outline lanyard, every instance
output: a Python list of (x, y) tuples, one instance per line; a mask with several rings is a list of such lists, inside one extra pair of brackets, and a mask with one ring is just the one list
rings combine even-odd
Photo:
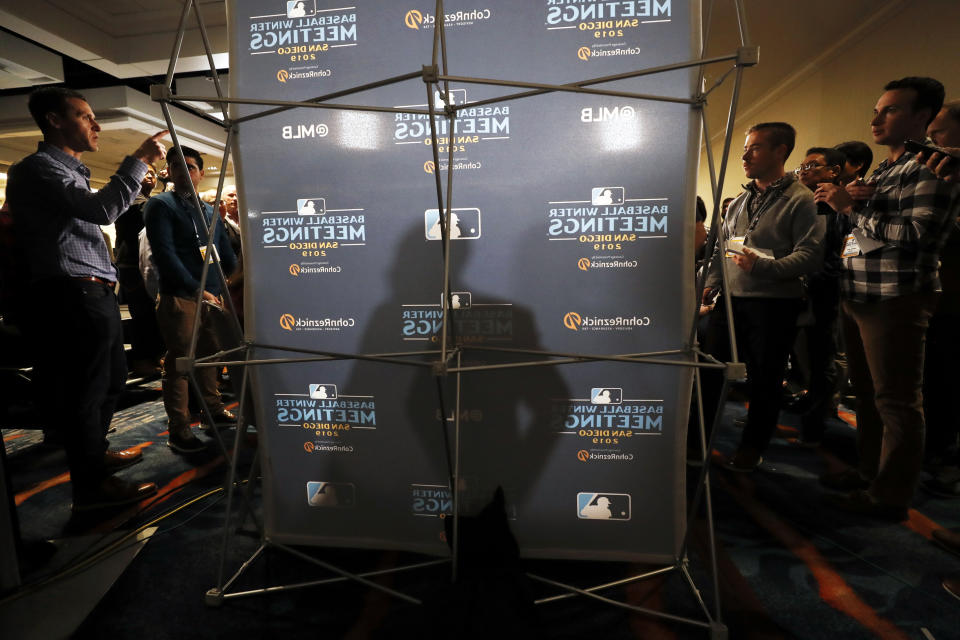
[[(760, 206), (744, 233), (744, 241), (757, 226), (762, 216), (770, 206), (773, 199), (778, 197), (780, 193), (771, 193), (765, 192), (766, 199)], [(733, 229), (734, 234), (739, 225), (740, 218), (742, 214), (747, 207), (747, 202), (758, 195), (754, 192), (750, 192), (749, 197), (744, 197), (738, 209), (734, 220)], [(773, 188), (772, 184), (768, 190)]]
[[(176, 197), (179, 199), (181, 204), (187, 212), (194, 228), (197, 245), (199, 247), (205, 248), (206, 245), (201, 241), (198, 228), (196, 224), (197, 221), (195, 216), (193, 215), (196, 211), (193, 205), (194, 204), (192, 200), (188, 200), (179, 194), (175, 192)], [(201, 214), (206, 223), (206, 214), (203, 208), (203, 202), (201, 202)]]

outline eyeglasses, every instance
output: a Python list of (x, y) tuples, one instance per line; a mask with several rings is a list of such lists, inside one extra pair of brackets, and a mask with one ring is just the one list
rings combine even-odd
[(795, 175), (805, 171), (812, 171), (818, 168), (824, 168), (830, 165), (820, 164), (813, 162), (803, 165), (801, 165), (794, 170)]

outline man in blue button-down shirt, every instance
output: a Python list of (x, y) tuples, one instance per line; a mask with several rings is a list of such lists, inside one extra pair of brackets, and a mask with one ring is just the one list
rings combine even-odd
[[(175, 190), (151, 198), (144, 207), (145, 228), (159, 277), (158, 323), (168, 350), (164, 363), (162, 385), (164, 405), (168, 416), (168, 445), (178, 452), (187, 453), (203, 450), (205, 446), (191, 431), (191, 416), (188, 406), (188, 381), (176, 371), (176, 359), (188, 355), (196, 312), (197, 299), (201, 294), (201, 282), (206, 247), (207, 229), (213, 218), (213, 210), (209, 204), (202, 203), (204, 219), (200, 221), (194, 202), (196, 188), (203, 176), (203, 160), (198, 151), (182, 146), (186, 167), (177, 154), (171, 154), (168, 166)], [(215, 271), (210, 270), (202, 292), (201, 322), (198, 330), (197, 356), (209, 355), (219, 350), (218, 321), (224, 315), (221, 282)], [(197, 368), (195, 375), (204, 400), (215, 422), (233, 422), (236, 418), (224, 407), (218, 391), (215, 367)], [(229, 276), (236, 264), (235, 256), (220, 222), (214, 230), (215, 246), (224, 274)]]
[(36, 355), (34, 381), (51, 395), (48, 427), (61, 429), (73, 483), (74, 511), (131, 503), (156, 492), (155, 483), (128, 483), (108, 474), (139, 460), (140, 452), (109, 451), (106, 438), (116, 401), (125, 386), (126, 368), (119, 311), (113, 288), (117, 277), (99, 225), (111, 224), (133, 202), (149, 164), (164, 158), (165, 152), (159, 140), (167, 131), (152, 136), (123, 161), (116, 174), (96, 193), (90, 192), (90, 171), (82, 162), (82, 153), (98, 151), (100, 126), (82, 94), (61, 87), (37, 89), (29, 98), (29, 108), (44, 137), (36, 152), (10, 168), (7, 191), (22, 261), (31, 292), (25, 325)]

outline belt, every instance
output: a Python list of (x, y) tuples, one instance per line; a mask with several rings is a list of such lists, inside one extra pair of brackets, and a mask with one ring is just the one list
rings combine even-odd
[(72, 276), (71, 279), (80, 281), (93, 282), (101, 284), (108, 287), (112, 289), (115, 287), (116, 283), (105, 279), (94, 276)]

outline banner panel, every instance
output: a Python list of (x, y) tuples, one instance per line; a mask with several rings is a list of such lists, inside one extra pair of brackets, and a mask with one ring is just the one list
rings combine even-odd
[[(505, 488), (511, 525), (526, 556), (625, 559), (673, 559), (685, 528), (683, 458), (691, 373), (685, 368), (610, 362), (473, 371), (444, 378), (439, 388), (431, 369), (445, 313), (465, 367), (531, 362), (533, 355), (489, 350), (503, 348), (576, 354), (617, 355), (682, 349), (693, 312), (693, 189), (699, 141), (696, 115), (689, 104), (562, 92), (495, 100), (527, 90), (468, 81), (451, 82), (449, 92), (418, 77), (335, 98), (341, 104), (397, 108), (400, 112), (237, 106), (232, 117), (268, 114), (238, 124), (236, 165), (244, 212), (247, 337), (259, 344), (350, 354), (407, 353), (404, 365), (353, 360), (258, 367), (254, 377), (264, 452), (266, 529), (272, 539), (285, 542), (392, 548), (446, 554), (443, 521), (453, 510), (443, 428), (453, 442), (454, 417), (459, 417), (463, 469), (460, 492), (466, 514), (480, 510), (498, 485)], [(663, 0), (565, 0), (444, 2), (446, 55), (450, 76), (554, 84), (572, 83), (695, 58), (700, 3)], [(319, 0), (236, 0), (230, 4), (232, 95), (304, 101), (420, 71), (431, 63), (437, 22), (432, 1), (365, 0), (353, 6)], [(603, 89), (688, 99), (694, 92), (695, 68), (599, 84)], [(450, 274), (452, 309), (443, 299), (443, 259), (435, 175), (453, 171)], [(456, 119), (427, 116), (428, 87), (436, 104), (458, 106)], [(254, 357), (290, 355), (261, 346)], [(442, 153), (438, 168), (431, 152), (434, 137)]]

